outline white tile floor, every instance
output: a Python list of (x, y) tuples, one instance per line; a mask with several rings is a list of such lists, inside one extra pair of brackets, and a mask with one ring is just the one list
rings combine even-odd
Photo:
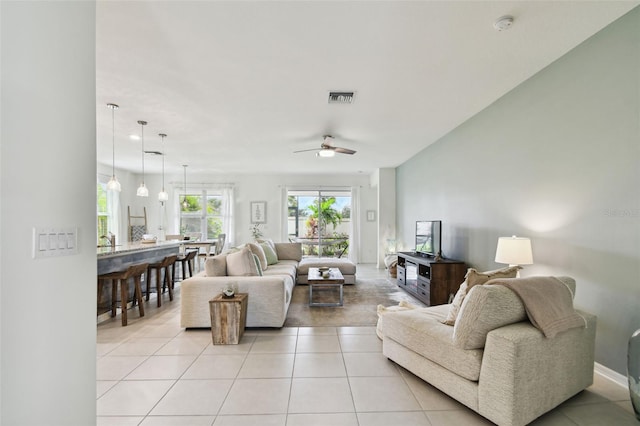
[[(492, 424), (415, 376), (386, 359), (381, 353), (381, 342), (376, 336), (374, 327), (308, 327), (265, 330), (248, 329), (239, 345), (212, 346), (210, 330), (185, 330), (179, 327), (179, 290), (173, 303), (166, 298), (162, 308), (156, 309), (154, 300), (147, 304), (146, 317), (138, 318), (137, 311), (131, 311), (128, 327), (121, 327), (119, 317), (97, 326), (97, 422), (98, 426), (117, 425), (215, 425), (262, 425), (266, 426), (327, 425), (371, 426), (378, 425), (488, 425)], [(537, 425), (637, 425), (626, 389), (596, 375), (594, 385), (533, 423)], [(361, 273), (384, 276), (384, 272), (364, 266)]]

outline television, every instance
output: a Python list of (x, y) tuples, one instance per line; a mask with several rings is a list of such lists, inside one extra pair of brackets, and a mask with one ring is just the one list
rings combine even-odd
[(418, 254), (431, 257), (441, 257), (441, 221), (417, 221), (416, 224), (415, 252)]

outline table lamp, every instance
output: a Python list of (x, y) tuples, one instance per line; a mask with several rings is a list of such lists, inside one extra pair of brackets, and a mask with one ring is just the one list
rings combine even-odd
[[(499, 263), (508, 264), (511, 266), (528, 265), (533, 263), (532, 254), (531, 242), (529, 238), (516, 237), (515, 235), (511, 237), (499, 237), (496, 251), (495, 262)], [(516, 276), (519, 277), (519, 271)]]

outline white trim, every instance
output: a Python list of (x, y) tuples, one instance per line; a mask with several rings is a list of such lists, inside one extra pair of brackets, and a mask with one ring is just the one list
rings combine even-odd
[(628, 386), (628, 380), (626, 376), (615, 371), (596, 362), (594, 366), (594, 372), (604, 377), (605, 378), (610, 380), (616, 384), (625, 388), (629, 387)]

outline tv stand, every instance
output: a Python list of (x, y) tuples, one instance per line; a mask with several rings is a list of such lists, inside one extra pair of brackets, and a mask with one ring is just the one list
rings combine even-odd
[(449, 303), (464, 280), (467, 268), (464, 262), (427, 256), (423, 254), (412, 252), (399, 252), (398, 256), (397, 273), (397, 282), (399, 287), (429, 306)]

